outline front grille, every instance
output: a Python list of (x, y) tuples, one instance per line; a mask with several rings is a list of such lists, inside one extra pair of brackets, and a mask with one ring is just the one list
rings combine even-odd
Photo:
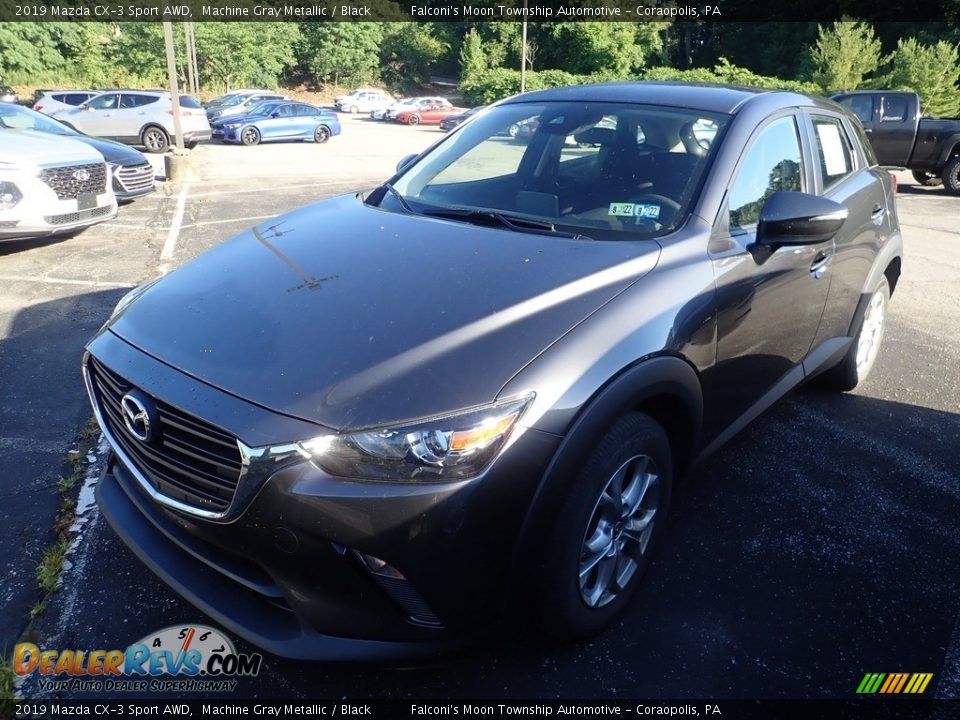
[(128, 458), (159, 494), (201, 510), (219, 512), (228, 508), (236, 492), (242, 469), (242, 462), (236, 438), (199, 418), (152, 397), (157, 413), (157, 427), (153, 429), (153, 437), (147, 442), (140, 441), (127, 429), (121, 414), (121, 400), (134, 386), (91, 356), (88, 368), (101, 415), (110, 433)]
[(97, 208), (76, 212), (69, 213), (50, 216), (43, 216), (46, 223), (53, 225), (64, 225), (99, 217), (109, 214), (111, 207), (110, 205)]
[(127, 192), (136, 192), (148, 189), (154, 187), (154, 171), (150, 163), (136, 166), (123, 166), (118, 169), (114, 176), (122, 191)]
[(59, 199), (74, 199), (83, 193), (94, 193), (99, 194), (106, 191), (106, 165), (102, 163), (89, 164), (43, 169), (40, 176), (43, 181), (55, 191)]

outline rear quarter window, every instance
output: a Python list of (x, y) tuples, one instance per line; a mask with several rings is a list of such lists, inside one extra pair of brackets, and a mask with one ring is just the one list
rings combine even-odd
[(817, 157), (824, 190), (828, 190), (848, 176), (856, 169), (852, 143), (840, 119), (832, 116), (812, 115), (812, 121), (817, 150)]

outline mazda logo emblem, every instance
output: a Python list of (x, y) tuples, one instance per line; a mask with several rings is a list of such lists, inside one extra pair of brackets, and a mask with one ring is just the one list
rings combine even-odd
[(82, 169), (75, 170), (72, 175), (75, 180), (82, 182), (88, 181), (90, 178), (90, 172), (84, 168), (80, 168)]
[(138, 394), (128, 393), (122, 397), (120, 404), (124, 423), (129, 432), (136, 438), (143, 442), (149, 442), (152, 437), (152, 429), (150, 415), (144, 398)]

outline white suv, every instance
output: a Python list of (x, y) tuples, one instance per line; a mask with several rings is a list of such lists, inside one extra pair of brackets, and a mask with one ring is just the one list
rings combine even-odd
[(368, 113), (390, 105), (395, 100), (390, 94), (382, 90), (368, 89), (353, 90), (349, 95), (338, 97), (335, 102), (335, 106), (338, 111), (353, 113)]
[[(163, 153), (168, 149), (174, 136), (174, 120), (170, 93), (161, 91), (117, 90), (102, 93), (76, 108), (55, 113), (57, 119), (84, 133), (133, 145), (142, 145), (148, 152)], [(206, 113), (195, 99), (181, 94), (180, 101), (182, 126), (185, 144), (190, 149), (201, 140), (210, 139), (211, 132)]]
[(64, 137), (16, 130), (0, 130), (0, 239), (11, 239), (41, 237), (69, 232), (116, 217), (117, 203), (111, 188), (110, 174), (102, 154), (84, 143)]

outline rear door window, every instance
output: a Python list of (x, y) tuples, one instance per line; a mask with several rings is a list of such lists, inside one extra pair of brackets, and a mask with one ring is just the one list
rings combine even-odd
[(902, 122), (906, 120), (907, 110), (907, 103), (905, 98), (901, 96), (883, 96), (881, 99), (881, 115), (880, 120), (882, 123), (891, 122)]
[(855, 170), (854, 154), (851, 142), (843, 125), (839, 118), (819, 115), (812, 115), (812, 120), (822, 181), (823, 189), (827, 190), (851, 174)]

